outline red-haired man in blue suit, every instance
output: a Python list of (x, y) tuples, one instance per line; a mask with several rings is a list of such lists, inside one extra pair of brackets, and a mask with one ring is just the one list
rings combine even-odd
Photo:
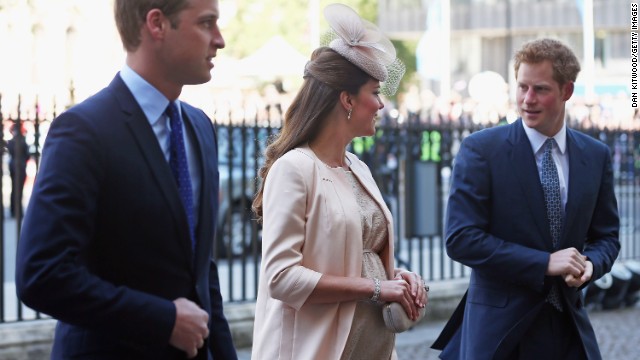
[(538, 39), (525, 44), (514, 56), (517, 85), (517, 105), (521, 118), (513, 123), (477, 132), (465, 139), (455, 160), (446, 221), (446, 243), (448, 256), (472, 268), (468, 291), (439, 338), (432, 347), (442, 350), (441, 359), (601, 359), (594, 332), (584, 307), (581, 288), (610, 270), (619, 252), (619, 221), (614, 191), (610, 151), (604, 143), (565, 126), (565, 103), (572, 95), (580, 65), (573, 52), (560, 41), (549, 39)]

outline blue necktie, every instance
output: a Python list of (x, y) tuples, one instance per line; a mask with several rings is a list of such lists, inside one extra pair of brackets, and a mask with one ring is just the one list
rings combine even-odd
[[(544, 144), (544, 150), (542, 162), (542, 168), (541, 181), (545, 198), (545, 203), (554, 249), (556, 249), (559, 241), (563, 223), (563, 214), (560, 190), (559, 178), (556, 166), (552, 156), (552, 151), (555, 141), (553, 138), (548, 138)], [(559, 295), (559, 290), (554, 283), (546, 300), (561, 312), (562, 306)]]
[(185, 210), (188, 222), (192, 250), (195, 250), (194, 214), (193, 209), (193, 199), (192, 186), (188, 166), (182, 128), (182, 121), (175, 102), (170, 102), (165, 112), (169, 116), (171, 129), (170, 136), (170, 159), (169, 161), (172, 172), (177, 184), (179, 193)]

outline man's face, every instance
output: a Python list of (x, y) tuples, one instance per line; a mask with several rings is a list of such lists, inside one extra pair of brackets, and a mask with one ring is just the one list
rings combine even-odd
[(573, 92), (573, 83), (569, 82), (561, 87), (553, 78), (553, 69), (550, 61), (544, 61), (540, 63), (522, 63), (519, 68), (516, 76), (517, 82), (517, 89), (516, 98), (518, 111), (526, 125), (549, 137), (554, 136), (563, 126), (565, 110), (565, 103), (571, 96)]
[(224, 48), (225, 43), (218, 25), (219, 11), (218, 0), (190, 0), (190, 5), (179, 14), (179, 21), (176, 29), (170, 29), (167, 33), (167, 54), (173, 70), (171, 71), (174, 82), (182, 85), (205, 83), (211, 79), (211, 70), (213, 66), (212, 58), (216, 56), (218, 49)]

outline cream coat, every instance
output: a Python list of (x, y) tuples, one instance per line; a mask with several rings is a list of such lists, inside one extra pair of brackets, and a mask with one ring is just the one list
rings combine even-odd
[[(263, 247), (255, 319), (252, 356), (252, 360), (304, 360), (308, 359), (329, 360), (340, 358), (351, 327), (356, 305), (356, 301), (325, 304), (306, 304), (307, 299), (323, 274), (352, 277), (361, 277), (363, 240), (359, 211), (352, 187), (346, 175), (339, 170), (329, 168), (319, 160), (307, 145), (290, 151), (275, 162), (269, 172), (265, 185), (263, 201)], [(387, 220), (389, 243), (382, 256), (388, 277), (393, 278), (394, 269), (392, 216), (385, 203), (368, 167), (353, 154), (346, 153), (351, 163), (351, 170), (381, 207)]]

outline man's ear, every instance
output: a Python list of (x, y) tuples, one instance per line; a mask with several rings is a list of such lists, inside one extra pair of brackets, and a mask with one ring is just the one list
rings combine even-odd
[(563, 85), (563, 89), (562, 90), (563, 92), (562, 97), (563, 101), (568, 101), (571, 97), (574, 91), (574, 82), (572, 82), (570, 81)]
[(155, 39), (162, 38), (167, 26), (169, 25), (168, 20), (164, 15), (161, 10), (157, 9), (152, 9), (147, 13), (144, 26), (151, 36), (151, 37)]
[(339, 100), (343, 108), (347, 111), (353, 107), (352, 100), (352, 96), (346, 90), (342, 90), (339, 96)]

